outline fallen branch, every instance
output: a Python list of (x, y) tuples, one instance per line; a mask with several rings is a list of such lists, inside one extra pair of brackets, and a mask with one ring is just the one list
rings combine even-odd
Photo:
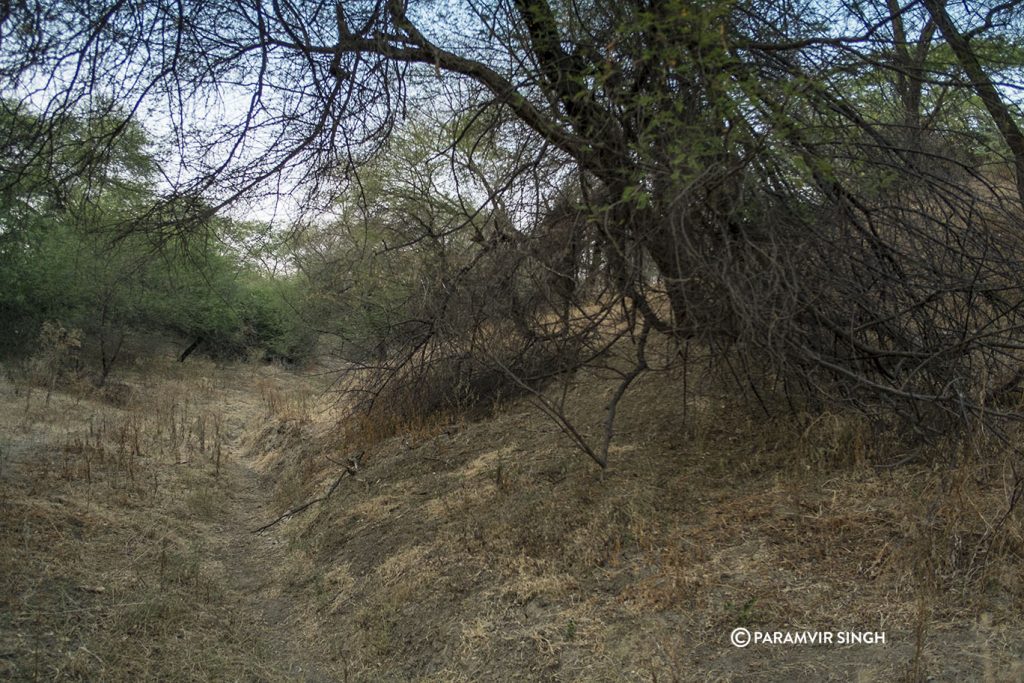
[(192, 354), (203, 341), (203, 336), (198, 336), (181, 354), (178, 359), (179, 362), (182, 363)]
[(252, 531), (255, 535), (270, 528), (289, 517), (304, 511), (317, 503), (323, 502), (330, 498), (342, 481), (347, 476), (354, 476), (358, 472), (360, 459), (362, 458), (363, 451), (351, 458), (343, 471), (323, 496), (309, 501), (297, 507), (290, 509), (272, 521)]

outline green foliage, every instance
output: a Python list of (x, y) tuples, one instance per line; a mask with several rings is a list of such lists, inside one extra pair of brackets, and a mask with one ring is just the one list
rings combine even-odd
[[(290, 247), (301, 277), (288, 286), (304, 288), (308, 302), (304, 314), (317, 322), (318, 329), (339, 338), (348, 357), (357, 359), (382, 354), (387, 342), (403, 343), (425, 332), (426, 321), (433, 319), (433, 307), (442, 306), (455, 272), (465, 263), (473, 233), (479, 240), (486, 223), (496, 218), (485, 210), (470, 218), (452, 188), (436, 183), (450, 169), (448, 160), (434, 151), (459, 125), (475, 123), (458, 119), (442, 127), (423, 120), (410, 121), (392, 141), (388, 154), (361, 172), (359, 185), (339, 201), (337, 219), (296, 239)], [(476, 146), (477, 161), (486, 156), (487, 145)], [(459, 178), (465, 188), (472, 182), (471, 178)]]
[(293, 276), (271, 278), (251, 270), (242, 275), (239, 295), (246, 297), (242, 308), (243, 318), (248, 335), (247, 345), (262, 347), (269, 356), (291, 362), (303, 361), (313, 353), (317, 335), (308, 322), (308, 304), (305, 299), (305, 289), (299, 279)]
[[(126, 336), (141, 330), (202, 338), (206, 351), (220, 355), (241, 355), (251, 348), (263, 348), (269, 356), (298, 361), (312, 353), (313, 337), (297, 312), (297, 292), (292, 280), (273, 277), (241, 256), (237, 247), (263, 238), (263, 228), (215, 217), (202, 233), (208, 238), (171, 246), (153, 241), (147, 231), (124, 229), (156, 201), (151, 178), (155, 165), (146, 149), (146, 139), (141, 128), (129, 125), (116, 146), (89, 167), (89, 178), (67, 184), (58, 178), (59, 169), (42, 169), (20, 161), (33, 158), (26, 138), (15, 141), (5, 151), (0, 199), (0, 346), (3, 353), (29, 352), (44, 322), (52, 320), (83, 331), (85, 345), (98, 354), (102, 373), (106, 374)], [(113, 123), (107, 120), (67, 123), (67, 147), (83, 145)], [(7, 128), (29, 128), (37, 123), (31, 116), (2, 111)]]

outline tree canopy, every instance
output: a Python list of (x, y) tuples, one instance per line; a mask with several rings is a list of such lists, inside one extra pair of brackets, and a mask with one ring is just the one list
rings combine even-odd
[[(647, 369), (646, 336), (653, 330), (679, 346), (694, 338), (740, 363), (737, 379), (757, 395), (781, 385), (814, 401), (840, 399), (903, 416), (925, 430), (994, 414), (989, 404), (1019, 379), (1024, 138), (1021, 133), (1022, 17), (1021, 2), (694, 0), (343, 0), (39, 1), (7, 4), (0, 20), (0, 75), (8, 140), (0, 191), (10, 195), (43, 165), (85, 178), (110, 161), (104, 154), (66, 155), (55, 142), (70, 115), (97, 117), (109, 124), (84, 133), (91, 149), (112, 149), (142, 121), (163, 143), (159, 197), (123, 224), (156, 234), (197, 232), (228, 204), (289, 194), (303, 210), (296, 224), (357, 226), (364, 233), (327, 260), (337, 274), (380, 272), (381, 257), (406, 276), (377, 289), (390, 312), (364, 318), (397, 363), (382, 378), (427, 359), (434, 344), (461, 358), (489, 331), (508, 326), (519, 350), (545, 344), (560, 370), (591, 362), (608, 351), (607, 318), (621, 308), (635, 338), (636, 373)], [(518, 352), (482, 364), (524, 382), (548, 374)], [(305, 242), (305, 272), (314, 253), (325, 263), (322, 238)], [(547, 314), (563, 320), (557, 329), (539, 323)], [(314, 280), (332, 280), (321, 267)]]

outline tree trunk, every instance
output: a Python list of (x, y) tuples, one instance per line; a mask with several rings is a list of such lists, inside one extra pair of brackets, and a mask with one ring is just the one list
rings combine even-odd
[(1018, 194), (1024, 205), (1024, 135), (1014, 119), (1011, 111), (982, 67), (976, 53), (971, 48), (967, 38), (958, 30), (945, 9), (945, 0), (924, 0), (924, 4), (931, 16), (953, 51), (960, 65), (968, 76), (975, 91), (986, 107), (1004, 140), (1013, 154)]
[(183, 363), (196, 349), (203, 341), (203, 337), (199, 336), (183, 351), (178, 360)]

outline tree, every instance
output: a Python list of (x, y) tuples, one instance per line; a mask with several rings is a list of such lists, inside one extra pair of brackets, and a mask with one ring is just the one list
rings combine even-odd
[[(924, 4), (934, 23), (942, 33), (991, 117), (1007, 146), (1012, 153), (1015, 167), (1017, 191), (1024, 206), (1024, 136), (1010, 109), (983, 68), (977, 52), (970, 44), (970, 40), (956, 26), (946, 9), (945, 0), (925, 0)], [(990, 22), (1001, 12), (1009, 11), (1020, 3), (1009, 2), (990, 11), (985, 22)]]
[[(1017, 154), (1014, 115), (1003, 92), (1019, 85), (1020, 62), (999, 65), (1000, 86), (985, 74), (975, 42), (1001, 43), (1011, 55), (1021, 42), (1018, 3), (987, 4), (982, 23), (965, 42), (941, 3), (872, 2), (817, 4), (767, 0), (709, 1), (506, 0), (442, 4), (421, 0), (356, 0), (331, 4), (301, 0), (202, 0), (188, 4), (118, 0), (98, 8), (52, 2), (39, 12), (17, 4), (3, 21), (0, 77), (30, 101), (36, 84), (50, 76), (51, 112), (89, 105), (97, 94), (139, 113), (161, 96), (171, 105), (164, 121), (185, 172), (140, 224), (174, 232), (202, 224), (221, 206), (259, 193), (273, 177), (302, 190), (310, 214), (332, 204), (346, 181), (361, 195), (357, 172), (389, 148), (410, 109), (450, 120), (450, 140), (435, 151), (447, 159), (456, 208), (459, 258), (440, 261), (438, 281), (487, 289), (498, 271), (536, 295), (503, 310), (513, 328), (535, 338), (542, 311), (562, 311), (561, 342), (588, 349), (610, 311), (620, 306), (629, 324), (682, 341), (698, 337), (721, 354), (740, 354), (744, 386), (802, 386), (809, 397), (850, 400), (868, 410), (895, 411), (926, 428), (990, 414), (991, 378), (1015, 376), (1021, 324), (1019, 206), (997, 175), (979, 165), (978, 131), (936, 127), (923, 102), (939, 112), (946, 92), (994, 122), (1012, 156)], [(419, 255), (437, 246), (432, 220), (376, 226), (400, 235)], [(900, 117), (879, 116), (871, 107), (881, 79), (892, 85), (900, 101)], [(598, 316), (586, 314), (595, 294), (575, 285), (596, 271), (609, 288)], [(439, 331), (452, 294), (441, 291), (422, 326)], [(558, 233), (558, 258), (538, 259), (534, 239)], [(204, 96), (220, 102), (221, 117), (208, 116)], [(645, 368), (644, 343), (637, 342), (635, 367)], [(967, 82), (941, 56), (950, 49)], [(439, 202), (417, 202), (414, 210), (435, 211)], [(473, 314), (477, 329), (494, 318)], [(545, 286), (560, 280), (557, 298)], [(933, 144), (918, 145), (926, 129)], [(572, 353), (578, 363), (596, 355)]]
[[(128, 334), (145, 331), (204, 337), (208, 351), (225, 355), (239, 354), (252, 347), (262, 347), (275, 356), (296, 358), (308, 352), (311, 344), (275, 287), (288, 285), (267, 275), (240, 256), (239, 244), (245, 244), (261, 227), (217, 218), (212, 229), (218, 239), (168, 246), (144, 231), (124, 231), (123, 226), (148, 211), (156, 201), (152, 179), (156, 168), (145, 134), (137, 124), (69, 117), (60, 124), (61, 137), (47, 143), (66, 152), (58, 157), (32, 156), (31, 137), (12, 138), (5, 156), (6, 191), (0, 199), (0, 315), (5, 324), (0, 333), (0, 350), (9, 353), (30, 350), (45, 322), (56, 321), (83, 332), (88, 355), (96, 355), (95, 383), (103, 386), (118, 360)], [(14, 111), (8, 108), (8, 127), (27, 132), (40, 125), (40, 115)], [(113, 124), (124, 128), (115, 146), (89, 150), (94, 134)], [(78, 167), (77, 158), (91, 157), (86, 176), (66, 176), (65, 169)]]

